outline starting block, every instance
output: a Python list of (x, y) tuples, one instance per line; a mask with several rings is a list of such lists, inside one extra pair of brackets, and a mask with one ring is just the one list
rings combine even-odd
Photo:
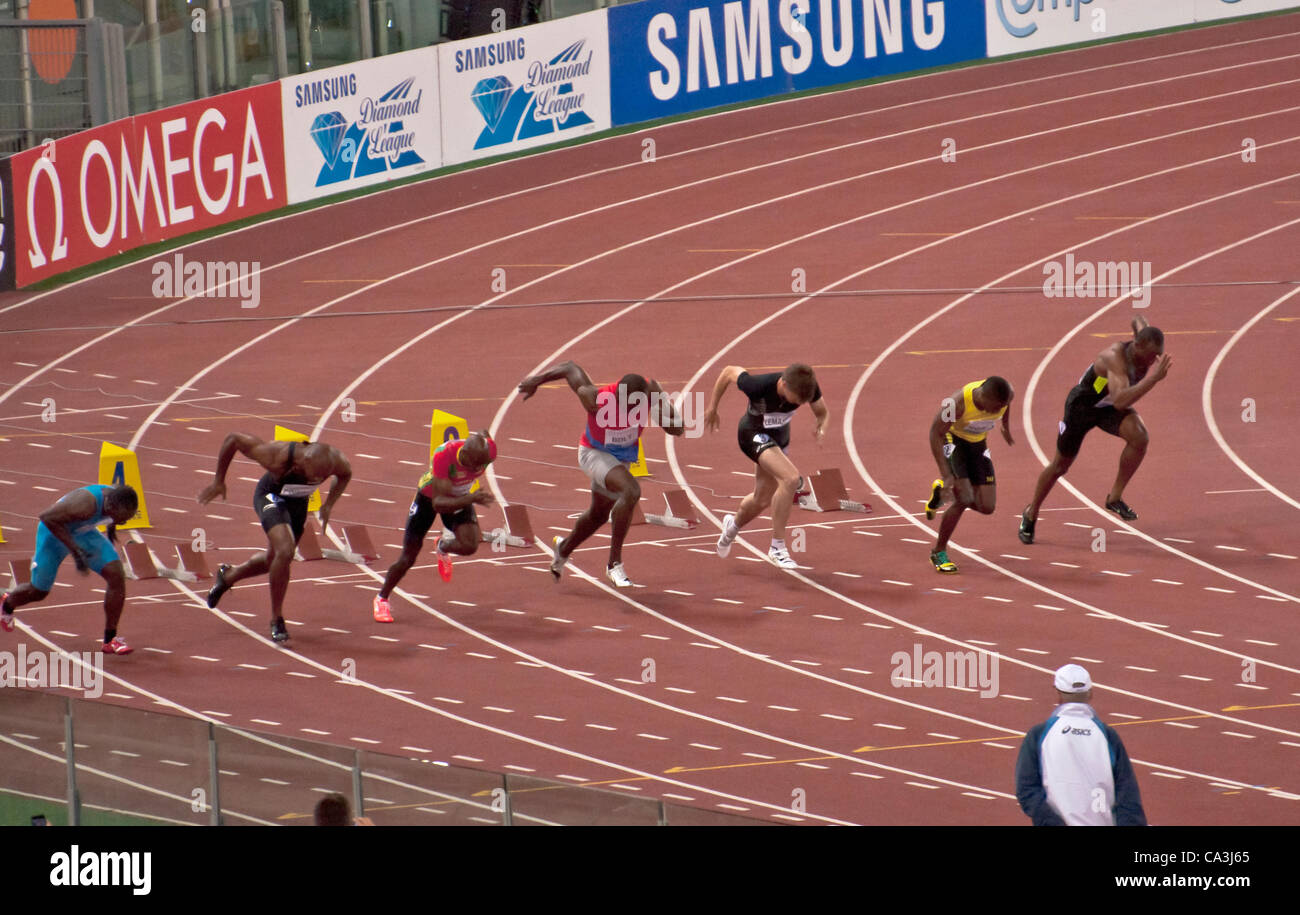
[(197, 582), (197, 574), (186, 570), (182, 564), (176, 570), (157, 565), (148, 547), (144, 542), (135, 540), (124, 540), (123, 547), (129, 566), (130, 578), (134, 580), (170, 579), (188, 582)]
[(506, 545), (521, 548), (531, 547), (537, 538), (532, 528), (526, 506), (519, 504), (504, 506), (505, 522), (505, 527), (495, 529), (488, 533), (488, 538), (494, 543), (504, 542)]
[(343, 530), (343, 536), (348, 550), (362, 556), (367, 561), (378, 559), (379, 554), (371, 539), (367, 528), (362, 525), (344, 525)]
[(647, 523), (684, 529), (693, 529), (699, 525), (700, 521), (684, 490), (675, 488), (665, 490), (664, 495), (667, 507), (666, 511), (663, 515), (646, 513), (644, 517)]
[(828, 468), (818, 472), (811, 480), (812, 491), (810, 495), (800, 497), (797, 502), (800, 507), (808, 510), (822, 512), (837, 510), (864, 513), (873, 511), (870, 504), (851, 500), (844, 484), (841, 472), (838, 468)]
[(197, 551), (190, 545), (177, 543), (175, 548), (177, 553), (179, 563), (178, 567), (195, 575), (197, 579), (207, 579), (213, 577), (206, 560), (205, 553)]
[(309, 518), (297, 546), (297, 558), (302, 561), (314, 561), (324, 559), (356, 564), (361, 564), (366, 561), (366, 557), (350, 550), (342, 551), (322, 547), (314, 524)]
[(10, 560), (9, 565), (13, 580), (10, 590), (16, 588), (25, 583), (30, 582), (31, 578), (30, 565), (30, 560), (23, 559), (21, 560)]

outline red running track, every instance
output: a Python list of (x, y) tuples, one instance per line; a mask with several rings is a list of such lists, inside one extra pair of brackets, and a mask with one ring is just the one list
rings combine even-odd
[[(60, 493), (90, 480), (100, 440), (139, 452), (157, 551), (203, 527), (220, 561), (239, 560), (265, 543), (250, 511), (253, 466), (235, 463), (229, 504), (195, 505), (224, 434), (289, 424), (349, 453), (356, 474), (335, 519), (372, 526), (384, 557), (369, 567), (296, 563), (286, 610), (293, 638), (284, 649), (266, 639), (267, 591), (259, 581), (240, 585), (210, 612), (198, 591), (163, 581), (131, 583), (122, 631), (142, 651), (108, 661), (117, 682), (103, 701), (141, 708), (162, 704), (285, 742), (303, 737), (489, 771), (519, 773), (787, 823), (1022, 824), (1011, 775), (1021, 735), (1052, 710), (1051, 670), (1073, 659), (1093, 672), (1096, 711), (1125, 738), (1153, 824), (1299, 823), (1300, 687), (1295, 482), (1285, 461), (1296, 445), (1296, 303), (1290, 253), (1300, 246), (1297, 16), (1288, 15), (953, 71), (696, 119), (419, 183), (189, 245), (186, 259), (261, 262), (261, 307), (249, 313), (228, 299), (154, 300), (146, 262), (49, 292), (0, 298), (9, 359), (2, 371), (5, 558), (29, 556), (36, 515)], [(724, 433), (675, 441), (648, 432), (648, 506), (667, 485), (685, 488), (707, 522), (694, 531), (635, 527), (624, 559), (638, 589), (618, 593), (602, 578), (606, 538), (593, 538), (555, 586), (542, 549), (483, 552), (443, 585), (430, 560), (405, 579), (391, 627), (370, 621), (370, 599), (397, 547), (435, 406), (494, 430), (502, 450), (491, 485), (500, 501), (529, 504), (539, 539), (564, 529), (587, 502), (574, 448), (583, 421), (571, 393), (555, 385), (523, 404), (513, 392), (522, 376), (569, 357), (603, 381), (640, 370), (673, 391), (707, 392), (721, 367), (815, 364), (835, 429), (818, 451), (807, 412), (796, 417), (791, 456), (804, 472), (837, 465), (873, 515), (794, 513), (807, 539), (797, 573), (768, 566), (760, 520), (724, 561), (712, 551), (719, 523), (752, 485), (730, 432), (741, 405), (734, 390), (723, 401)], [(1097, 432), (1045, 506), (1035, 546), (1015, 539), (1016, 516), (1051, 451), (1063, 396), (1105, 341), (1128, 332), (1130, 299), (1043, 297), (1044, 262), (1148, 261), (1157, 282), (1144, 314), (1166, 331), (1174, 370), (1139, 406), (1153, 444), (1126, 497), (1142, 518), (1127, 526), (1098, 508), (1116, 465), (1119, 443)], [(964, 517), (952, 549), (962, 573), (940, 579), (926, 561), (935, 525), (919, 513), (933, 470), (925, 435), (940, 400), (964, 382), (996, 372), (1015, 385), (1014, 448), (991, 438), (1001, 496), (996, 515)], [(101, 627), (94, 584), (64, 573), (70, 587), (20, 613), (20, 639), (83, 649)], [(892, 686), (896, 652), (982, 650), (996, 661), (997, 691)], [(263, 808), (301, 811), (312, 782), (285, 777)], [(374, 806), (376, 822), (423, 822), (412, 815)], [(40, 422), (45, 397), (59, 404), (56, 426)], [(645, 136), (655, 139), (656, 161), (640, 161)]]

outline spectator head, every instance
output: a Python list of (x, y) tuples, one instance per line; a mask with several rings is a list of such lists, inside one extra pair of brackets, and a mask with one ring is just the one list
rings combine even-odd
[(1067, 664), (1058, 669), (1054, 676), (1054, 683), (1060, 703), (1077, 702), (1088, 702), (1092, 696), (1092, 685), (1090, 676), (1084, 668), (1077, 664)]
[(351, 825), (351, 818), (349, 804), (346, 797), (340, 793), (331, 793), (322, 798), (315, 807), (315, 825), (320, 826), (346, 826)]

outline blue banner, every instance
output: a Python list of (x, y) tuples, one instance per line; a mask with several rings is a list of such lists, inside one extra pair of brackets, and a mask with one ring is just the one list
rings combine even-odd
[(985, 6), (976, 0), (644, 0), (608, 9), (612, 68), (612, 120), (617, 126), (754, 99), (986, 57)]

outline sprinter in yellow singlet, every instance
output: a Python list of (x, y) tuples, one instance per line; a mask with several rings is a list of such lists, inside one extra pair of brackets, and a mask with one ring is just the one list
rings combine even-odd
[(931, 426), (929, 443), (942, 479), (935, 481), (930, 502), (926, 506), (927, 518), (932, 518), (946, 493), (951, 494), (952, 503), (943, 514), (936, 543), (930, 558), (937, 572), (954, 574), (958, 570), (945, 553), (948, 542), (963, 512), (972, 507), (984, 514), (993, 514), (996, 500), (995, 475), (986, 440), (987, 434), (1000, 420), (1002, 436), (1009, 445), (1015, 445), (1009, 427), (1008, 409), (1015, 392), (1006, 380), (998, 376), (991, 376), (983, 380), (970, 383), (944, 401)]

